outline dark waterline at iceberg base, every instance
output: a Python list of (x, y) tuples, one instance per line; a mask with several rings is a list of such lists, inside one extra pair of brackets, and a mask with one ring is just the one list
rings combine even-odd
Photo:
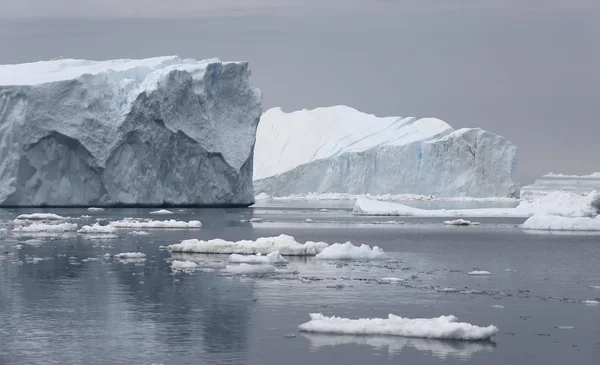
[[(0, 246), (4, 259), (0, 261), (0, 364), (332, 364), (398, 364), (596, 364), (600, 356), (600, 307), (581, 303), (599, 297), (600, 276), (598, 235), (529, 234), (518, 228), (519, 220), (487, 219), (478, 227), (446, 227), (441, 219), (389, 218), (396, 223), (379, 224), (380, 217), (353, 218), (347, 209), (304, 208), (186, 209), (162, 218), (149, 214), (149, 209), (110, 209), (104, 212), (88, 212), (83, 209), (53, 209), (43, 210), (71, 217), (94, 216), (73, 221), (81, 225), (93, 223), (96, 217), (114, 220), (130, 217), (203, 221), (202, 230), (146, 230), (150, 235), (134, 237), (129, 230), (121, 230), (117, 239), (92, 239), (76, 234), (47, 238), (30, 246), (22, 236), (17, 241), (0, 232)], [(283, 233), (293, 235), (298, 241), (317, 240), (330, 243), (350, 240), (355, 244), (365, 243), (382, 247), (390, 257), (389, 261), (347, 262), (320, 261), (310, 257), (289, 258), (288, 268), (297, 273), (254, 278), (220, 275), (217, 271), (174, 275), (167, 260), (172, 254), (157, 247), (190, 238), (254, 239)], [(489, 341), (471, 342), (368, 336), (340, 336), (297, 332), (298, 325), (308, 321), (310, 312), (347, 317), (386, 317), (389, 313), (412, 318), (455, 314), (460, 320), (480, 326), (497, 325), (501, 331)], [(119, 263), (103, 255), (139, 251), (147, 255), (145, 264)], [(226, 255), (172, 255), (181, 259), (207, 260), (218, 266), (228, 259)], [(10, 228), (9, 222), (19, 214), (34, 210), (0, 210), (0, 228)], [(476, 278), (466, 274), (473, 269), (488, 270), (494, 275)], [(405, 278), (402, 284), (383, 284), (379, 279), (386, 277)], [(241, 223), (253, 217), (266, 219), (264, 223)], [(30, 256), (48, 258), (34, 264)], [(10, 262), (17, 258), (25, 263)]]

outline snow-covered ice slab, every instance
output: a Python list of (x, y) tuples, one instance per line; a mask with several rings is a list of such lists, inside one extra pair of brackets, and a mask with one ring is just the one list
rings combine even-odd
[(507, 217), (526, 217), (531, 214), (518, 210), (515, 208), (494, 208), (472, 209), (444, 210), (446, 209), (434, 210), (430, 210), (415, 208), (406, 205), (395, 203), (371, 200), (361, 196), (356, 202), (352, 213), (356, 215), (375, 216), (408, 216), (431, 217), (488, 217), (492, 216)]
[(206, 241), (194, 239), (185, 240), (178, 244), (166, 246), (167, 249), (173, 252), (216, 254), (240, 254), (251, 255), (259, 253), (266, 255), (271, 253), (277, 251), (282, 255), (301, 256), (314, 256), (320, 252), (329, 245), (324, 242), (315, 242), (309, 241), (303, 244), (296, 241), (293, 236), (283, 235), (275, 237), (263, 237), (259, 238), (255, 241), (249, 240), (243, 240), (235, 242), (219, 239), (215, 239)]
[(162, 221), (158, 220), (142, 220), (131, 218), (125, 218), (125, 219), (113, 222), (110, 222), (110, 225), (116, 228), (144, 228), (148, 229), (153, 228), (201, 228), (202, 226), (201, 222), (196, 220), (188, 221), (190, 222), (171, 220)]
[(382, 118), (363, 113), (347, 106), (335, 106), (285, 113), (279, 108), (270, 109), (263, 114), (257, 130), (254, 169), (254, 182), (256, 191), (279, 196), (308, 193), (340, 193), (361, 194), (410, 193), (445, 196), (471, 196), (478, 197), (501, 196), (518, 196), (517, 147), (502, 137), (476, 128), (455, 130), (445, 122), (436, 118), (390, 117)]
[(20, 215), (15, 219), (20, 220), (66, 220), (67, 218), (56, 214), (50, 213), (34, 213), (32, 214), (23, 214)]
[(171, 268), (173, 272), (187, 272), (187, 273), (195, 271), (201, 266), (199, 264), (189, 261), (185, 261), (173, 260), (171, 263)]
[(333, 244), (323, 249), (320, 253), (316, 255), (316, 259), (335, 260), (378, 260), (387, 259), (388, 257), (381, 248), (375, 245), (372, 249), (369, 245), (363, 244), (360, 246), (356, 246), (349, 242), (347, 242), (342, 244), (338, 243)]
[(498, 328), (492, 325), (485, 327), (475, 326), (469, 323), (459, 322), (455, 316), (442, 316), (435, 318), (421, 318), (411, 319), (389, 314), (388, 318), (370, 318), (352, 319), (336, 317), (327, 317), (320, 313), (310, 313), (311, 320), (299, 326), (300, 331), (347, 335), (376, 335), (413, 337), (437, 339), (462, 340), (476, 341), (489, 339), (498, 333)]
[(2, 128), (0, 144), (2, 159), (0, 167), (0, 206), (29, 206), (198, 205), (217, 204), (248, 205), (254, 202), (252, 182), (253, 148), (261, 110), (261, 93), (252, 83), (248, 62), (222, 62), (216, 59), (200, 61), (170, 56), (137, 60), (94, 61), (66, 59), (0, 66), (0, 124)]
[(63, 223), (55, 224), (37, 223), (33, 223), (27, 226), (15, 227), (12, 231), (16, 233), (55, 233), (72, 232), (77, 231), (78, 225), (74, 223)]
[(229, 258), (229, 262), (236, 263), (259, 264), (266, 264), (285, 263), (289, 262), (278, 252), (280, 251), (276, 251), (263, 256), (260, 252), (255, 255), (248, 255), (232, 254)]
[(273, 196), (263, 193), (258, 194), (254, 200), (295, 201), (354, 201), (363, 196), (371, 200), (388, 201), (429, 201), (452, 202), (477, 202), (488, 203), (492, 202), (497, 203), (499, 202), (506, 203), (518, 202), (520, 199), (507, 197), (479, 197), (457, 196), (442, 196), (411, 194), (359, 194), (337, 193), (312, 193), (294, 194), (286, 196)]
[(358, 198), (353, 209), (353, 215), (390, 216), (448, 217), (529, 217), (535, 214), (542, 214), (572, 217), (584, 217), (598, 214), (592, 203), (599, 196), (596, 191), (586, 194), (580, 194), (556, 191), (546, 195), (523, 201), (515, 208), (499, 208), (465, 209), (448, 210), (444, 209), (430, 210), (415, 208), (403, 204), (373, 200), (362, 196)]
[(528, 219), (523, 223), (522, 228), (530, 230), (566, 231), (600, 231), (600, 214), (594, 218), (586, 217), (567, 217), (547, 215), (534, 215)]
[(467, 273), (468, 275), (473, 276), (491, 276), (492, 274), (491, 272), (482, 270), (475, 270)]
[(152, 211), (148, 214), (161, 215), (169, 215), (174, 214), (173, 212), (168, 210), (162, 209), (161, 210), (153, 211)]
[(454, 220), (444, 221), (444, 225), (463, 226), (475, 225), (479, 225), (481, 223), (477, 222), (474, 222), (462, 219), (458, 219)]

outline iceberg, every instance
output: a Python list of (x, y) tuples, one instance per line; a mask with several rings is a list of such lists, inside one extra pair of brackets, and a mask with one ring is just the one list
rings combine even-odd
[(253, 158), (256, 130), (261, 114), (261, 92), (251, 83), (251, 74), (247, 62), (225, 62), (215, 59), (200, 61), (170, 56), (137, 60), (92, 61), (68, 59), (0, 66), (0, 206), (76, 206), (249, 205), (255, 202), (252, 184)]
[(517, 173), (518, 151), (516, 146), (502, 137), (477, 128), (467, 128), (456, 130), (441, 120), (435, 118), (391, 117), (381, 118), (360, 112), (346, 105), (285, 113), (281, 108), (273, 108), (263, 114), (257, 130), (253, 178), (257, 192), (273, 196), (314, 193), (381, 194), (418, 194), (443, 196), (496, 197), (519, 197), (519, 188)]
[(335, 243), (327, 247), (314, 257), (317, 259), (330, 260), (378, 260), (387, 259), (388, 257), (381, 248), (375, 245), (372, 249), (369, 245), (363, 244), (360, 246), (356, 246), (349, 242), (343, 244)]
[(391, 314), (386, 318), (370, 318), (352, 319), (336, 317), (327, 317), (320, 313), (310, 313), (311, 320), (299, 326), (300, 331), (309, 332), (345, 335), (363, 335), (396, 336), (439, 339), (475, 341), (489, 339), (498, 332), (498, 328), (492, 325), (485, 327), (475, 326), (469, 323), (459, 322), (455, 316), (442, 316), (435, 318), (405, 318)]

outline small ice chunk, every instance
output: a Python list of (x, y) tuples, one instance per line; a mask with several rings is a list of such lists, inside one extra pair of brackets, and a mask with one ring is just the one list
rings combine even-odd
[(105, 210), (104, 208), (93, 207), (89, 207), (87, 210), (91, 212), (101, 212)]
[(50, 213), (34, 213), (32, 214), (22, 214), (20, 215), (15, 219), (20, 220), (64, 220), (68, 218), (56, 214)]
[(146, 256), (146, 254), (138, 252), (128, 252), (124, 253), (120, 253), (113, 256), (116, 258), (122, 259), (131, 258), (145, 258)]
[(35, 246), (39, 246), (43, 244), (44, 242), (43, 240), (37, 239), (28, 239), (30, 240), (25, 240), (24, 243), (28, 245)]
[(337, 260), (379, 260), (388, 258), (382, 249), (377, 246), (371, 248), (369, 245), (363, 244), (359, 247), (349, 242), (343, 243), (345, 244), (336, 243), (324, 248), (320, 253), (316, 255), (316, 259)]
[(161, 210), (153, 211), (152, 211), (148, 214), (161, 215), (167, 215), (174, 214), (173, 212), (168, 210), (162, 209)]
[(462, 226), (477, 225), (481, 224), (478, 222), (474, 222), (462, 219), (455, 219), (457, 220), (452, 220), (444, 221), (444, 224), (447, 225)]
[(466, 274), (473, 276), (488, 276), (492, 275), (492, 273), (488, 271), (476, 270), (474, 271), (469, 272)]
[(312, 219), (308, 218), (304, 220), (306, 221), (304, 222), (309, 223), (313, 223), (314, 221)]
[(590, 289), (600, 289), (600, 286), (589, 286)]
[(151, 234), (145, 231), (132, 231), (131, 234), (134, 235), (140, 235), (138, 236), (147, 235)]
[(479, 327), (468, 323), (459, 322), (455, 316), (442, 316), (435, 318), (421, 318), (411, 319), (389, 314), (388, 318), (370, 318), (352, 319), (336, 317), (327, 317), (320, 313), (310, 313), (310, 321), (299, 326), (300, 331), (348, 335), (370, 335), (393, 336), (416, 337), (436, 339), (461, 340), (483, 340), (488, 339), (497, 334), (498, 330), (496, 326)]
[(27, 233), (34, 233), (38, 232), (49, 233), (54, 233), (69, 232), (76, 231), (78, 227), (77, 224), (73, 223), (47, 224), (45, 223), (32, 223), (31, 225), (25, 226), (15, 227), (12, 232)]
[(573, 326), (556, 326), (555, 328), (559, 329), (568, 330), (575, 329), (575, 327)]
[(92, 262), (99, 261), (99, 259), (97, 258), (85, 258), (87, 259), (83, 259), (82, 262)]
[(199, 264), (189, 261), (183, 261), (173, 260), (171, 264), (171, 268), (173, 272), (189, 272), (187, 273), (194, 271), (199, 268)]
[(599, 305), (600, 303), (600, 301), (598, 300), (586, 300), (582, 302), (584, 303), (583, 304), (595, 306), (595, 305)]
[(380, 281), (383, 282), (395, 283), (404, 282), (405, 280), (405, 279), (394, 277), (383, 277), (385, 278), (381, 278)]
[(255, 255), (247, 255), (233, 254), (229, 257), (229, 261), (233, 263), (263, 264), (285, 263), (289, 262), (278, 252), (280, 251), (276, 251), (266, 255), (259, 253)]
[(501, 309), (505, 307), (502, 305), (493, 305), (489, 306), (492, 308), (499, 309)]
[(227, 265), (225, 269), (221, 272), (230, 274), (241, 275), (261, 275), (274, 273), (276, 269), (273, 265), (255, 265), (243, 263), (239, 265)]
[(438, 290), (438, 292), (451, 293), (455, 293), (459, 292), (459, 290), (455, 288), (449, 287), (445, 287), (443, 288)]
[(80, 218), (83, 219), (88, 219), (92, 218), (91, 216), (87, 215), (81, 215)]

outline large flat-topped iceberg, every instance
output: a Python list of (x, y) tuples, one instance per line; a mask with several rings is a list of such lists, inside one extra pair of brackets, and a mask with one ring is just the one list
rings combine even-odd
[(261, 112), (261, 92), (251, 83), (251, 73), (246, 62), (199, 61), (170, 56), (138, 60), (87, 61), (69, 59), (0, 66), (0, 205), (27, 206), (54, 205), (246, 205), (253, 203), (252, 174), (254, 137)]
[(345, 105), (286, 113), (279, 108), (270, 109), (262, 115), (257, 132), (254, 171), (255, 191), (277, 196), (306, 193), (399, 194), (406, 193), (445, 196), (463, 196), (480, 197), (503, 196), (513, 197), (518, 196), (517, 160), (517, 147), (502, 137), (477, 128), (454, 130), (450, 125), (436, 118), (411, 118), (393, 117), (381, 118), (360, 112)]
[(567, 191), (585, 194), (595, 190), (600, 192), (600, 172), (596, 172), (588, 175), (569, 175), (549, 173), (535, 180), (533, 184), (528, 185), (521, 187), (521, 193), (525, 195), (530, 195), (547, 194), (556, 191)]

